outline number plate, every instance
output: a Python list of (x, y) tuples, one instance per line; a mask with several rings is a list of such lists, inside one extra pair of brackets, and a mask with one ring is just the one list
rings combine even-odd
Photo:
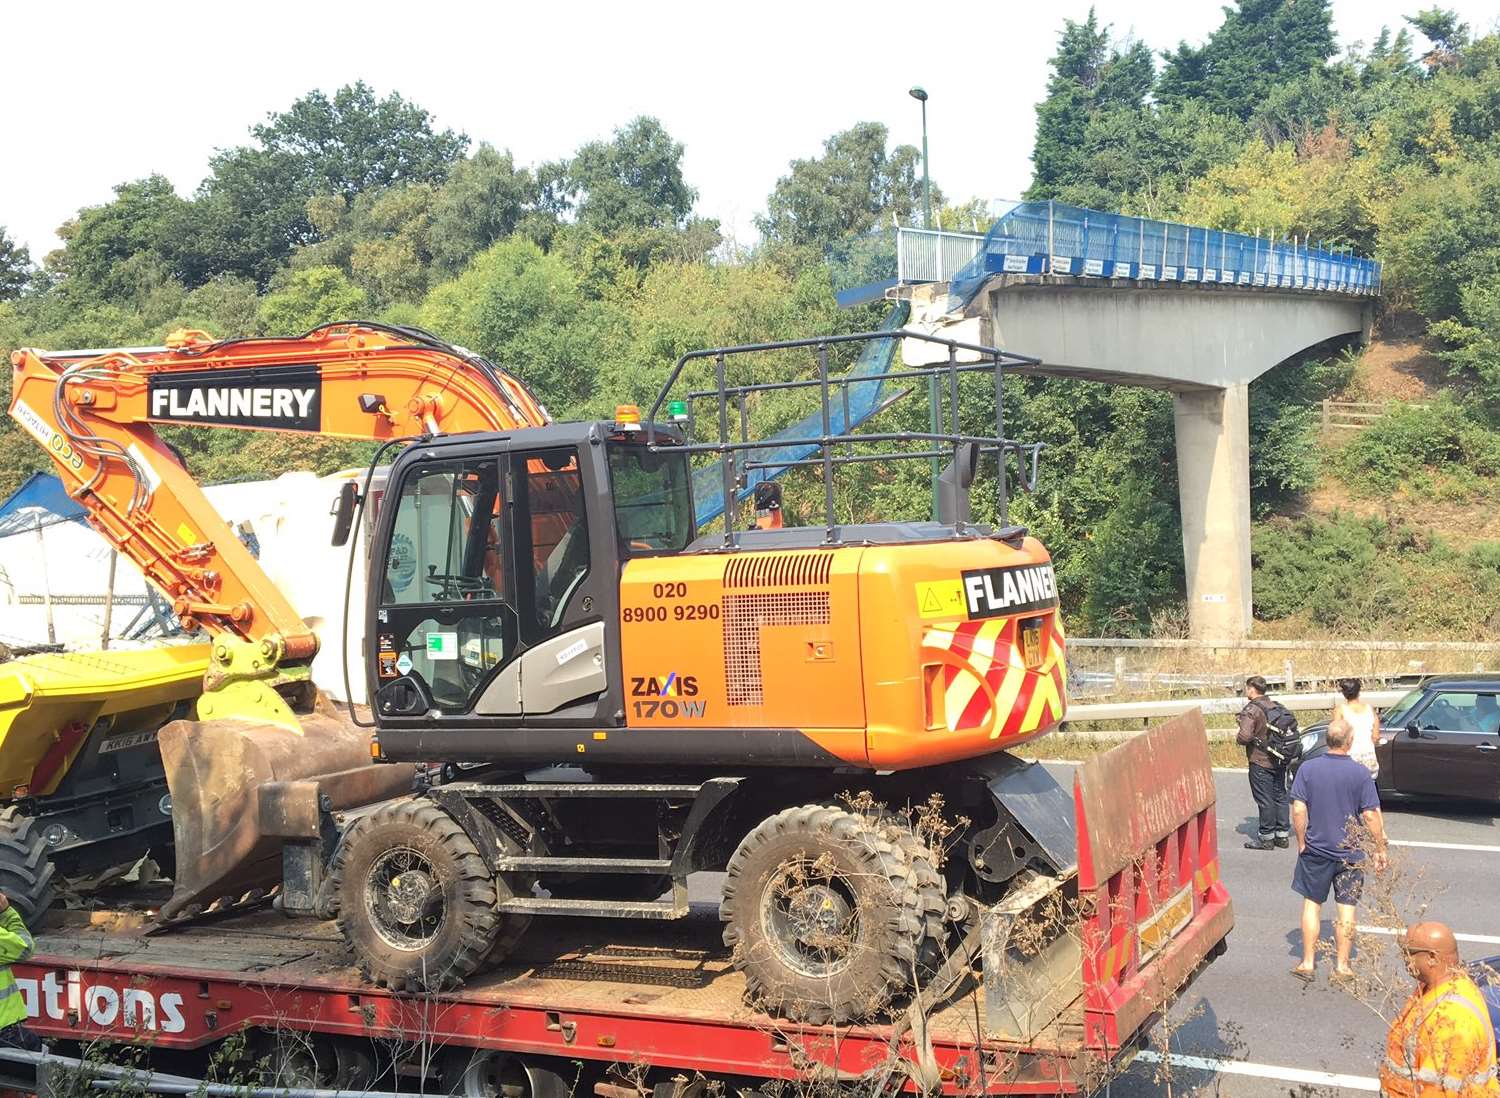
[(1023, 624), (1021, 630), (1021, 643), (1024, 662), (1029, 669), (1036, 669), (1040, 665), (1042, 657), (1042, 638), (1041, 621), (1033, 620)]

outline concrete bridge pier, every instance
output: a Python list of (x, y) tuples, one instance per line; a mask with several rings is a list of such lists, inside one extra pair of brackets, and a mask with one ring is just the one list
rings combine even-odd
[(1242, 382), (1224, 388), (1173, 392), (1173, 400), (1180, 511), (1191, 636), (1207, 640), (1236, 640), (1248, 636), (1252, 622), (1251, 512), (1249, 486), (1249, 385)]

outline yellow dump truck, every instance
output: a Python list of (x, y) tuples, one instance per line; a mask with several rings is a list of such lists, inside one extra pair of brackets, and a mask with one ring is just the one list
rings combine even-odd
[(171, 803), (155, 736), (160, 725), (187, 714), (200, 692), (209, 657), (208, 644), (183, 644), (116, 651), (36, 654), (0, 664), (0, 886), (30, 923), (52, 904), (59, 877), (93, 876), (149, 852), (170, 873)]

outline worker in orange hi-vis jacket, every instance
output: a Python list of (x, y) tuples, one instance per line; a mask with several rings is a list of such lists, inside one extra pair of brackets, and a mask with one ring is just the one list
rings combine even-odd
[(1408, 970), (1420, 985), (1393, 1023), (1388, 1037), (1386, 1055), (1380, 1074), (1381, 1093), (1388, 1098), (1500, 1098), (1494, 1031), (1480, 990), (1460, 965), (1454, 934), (1441, 922), (1422, 922), (1407, 929), (1401, 943)]
[(42, 1047), (39, 1039), (24, 1026), (29, 1012), (9, 966), (14, 963), (28, 959), (34, 951), (34, 942), (21, 916), (11, 904), (4, 893), (0, 891), (0, 1047), (17, 1048), (36, 1051)]

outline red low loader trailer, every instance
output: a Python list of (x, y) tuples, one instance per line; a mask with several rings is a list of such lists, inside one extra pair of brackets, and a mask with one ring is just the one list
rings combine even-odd
[(1074, 769), (1077, 870), (1064, 889), (1039, 876), (1036, 885), (1057, 895), (1055, 926), (1018, 926), (1025, 899), (985, 912), (967, 934), (966, 981), (938, 1002), (921, 1002), (883, 1024), (839, 1028), (797, 1025), (760, 1014), (743, 1004), (743, 981), (719, 941), (716, 904), (670, 925), (596, 919), (538, 922), (516, 953), (455, 992), (402, 996), (365, 984), (350, 964), (334, 926), (261, 911), (149, 934), (136, 919), (112, 913), (66, 913), (38, 934), (35, 956), (13, 967), (35, 1030), (65, 1053), (114, 1041), (142, 1046), (155, 1069), (200, 1076), (213, 1051), (232, 1037), (273, 1067), (277, 1086), (555, 1098), (567, 1093), (678, 1098), (718, 1080), (745, 1091), (774, 1091), (776, 1082), (867, 1083), (890, 1091), (1043, 1095), (1089, 1092), (1128, 1063), (1158, 1015), (1223, 948), (1234, 918), (1219, 872), (1214, 787), (1201, 715), (1193, 713), (1160, 726)]

